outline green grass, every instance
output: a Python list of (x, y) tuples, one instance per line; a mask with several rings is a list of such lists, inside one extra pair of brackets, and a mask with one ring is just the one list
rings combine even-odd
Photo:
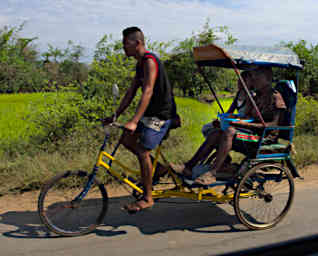
[(20, 140), (28, 140), (30, 134), (34, 134), (36, 131), (28, 121), (28, 116), (32, 113), (31, 106), (35, 107), (40, 108), (43, 104), (45, 98), (45, 94), (17, 94), (13, 95), (0, 95), (0, 133), (1, 143), (9, 144), (13, 141)]
[[(57, 152), (51, 153), (43, 151), (31, 156), (23, 154), (18, 154), (14, 158), (0, 155), (0, 183), (3, 184), (0, 190), (0, 194), (39, 188), (44, 180), (64, 170), (75, 169), (83, 169), (90, 170), (94, 163), (103, 138), (103, 131), (100, 129), (89, 129), (83, 134), (66, 137), (63, 146)], [(189, 159), (203, 141), (201, 130), (202, 125), (209, 122), (216, 117), (218, 110), (215, 104), (205, 104), (189, 98), (176, 98), (178, 111), (182, 119), (182, 127), (172, 131), (169, 138), (163, 145), (163, 151), (169, 161), (174, 162), (183, 161)], [(7, 139), (7, 144), (14, 143), (14, 140), (23, 140), (27, 143), (29, 136), (40, 132), (32, 129), (28, 116), (32, 114), (32, 107), (39, 108), (43, 107), (43, 101), (48, 100), (51, 95), (33, 94), (20, 94), (18, 95), (2, 95), (1, 99), (2, 127), (1, 136)], [(138, 168), (138, 164), (135, 157), (121, 148), (119, 155), (115, 155), (131, 167)], [(225, 100), (225, 106), (230, 104), (231, 100)], [(126, 120), (123, 116), (119, 121)]]
[(27, 123), (25, 120), (26, 115), (28, 112), (27, 110), (29, 103), (39, 98), (37, 94), (32, 94), (28, 95), (0, 95), (0, 134), (1, 140), (9, 140), (17, 138), (25, 138), (27, 133)]
[[(216, 102), (212, 104), (205, 104), (197, 101), (190, 98), (177, 98), (176, 100), (177, 108), (178, 112), (182, 118), (182, 127), (180, 132), (184, 133), (185, 136), (191, 140), (192, 146), (197, 148), (203, 141), (205, 139), (201, 133), (202, 126), (207, 123), (217, 118), (218, 112), (221, 112)], [(221, 102), (224, 109), (227, 110), (231, 103), (233, 99), (222, 99)]]
[(44, 107), (45, 102), (52, 101), (53, 97), (56, 93), (32, 93), (28, 94), (1, 94), (0, 97), (0, 155), (4, 152), (8, 150), (14, 150), (15, 145), (26, 145), (29, 141), (30, 135), (37, 135), (40, 131), (36, 128), (34, 123), (30, 122), (30, 119), (35, 111), (41, 111)]
[[(5, 149), (13, 147), (12, 145), (21, 143), (25, 145), (28, 143), (31, 135), (36, 135), (40, 132), (30, 120), (35, 110), (40, 111), (44, 107), (44, 103), (51, 100), (55, 94), (53, 93), (35, 93), (31, 94), (6, 94), (0, 95), (0, 150), (5, 151)], [(191, 139), (191, 143), (193, 147), (197, 147), (201, 144), (203, 137), (201, 134), (201, 129), (202, 125), (209, 122), (217, 116), (218, 108), (216, 104), (204, 104), (190, 98), (177, 98), (176, 100), (179, 114), (182, 118), (183, 124), (180, 132), (185, 136)], [(225, 108), (225, 110), (232, 100), (228, 99), (222, 102)]]

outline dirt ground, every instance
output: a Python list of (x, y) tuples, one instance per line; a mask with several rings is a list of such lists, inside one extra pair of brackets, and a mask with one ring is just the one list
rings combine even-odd
[[(39, 191), (33, 191), (31, 192), (27, 192), (22, 194), (14, 195), (8, 195), (0, 197), (0, 215), (7, 212), (18, 211), (37, 211), (37, 203)], [(297, 179), (295, 180), (296, 190), (296, 194), (298, 189), (304, 189), (310, 187), (318, 186), (318, 163), (309, 166), (305, 168), (300, 171), (301, 174), (304, 178), (304, 180)], [(107, 190), (110, 197), (115, 197), (127, 195), (129, 194), (127, 190), (122, 187), (107, 186)]]

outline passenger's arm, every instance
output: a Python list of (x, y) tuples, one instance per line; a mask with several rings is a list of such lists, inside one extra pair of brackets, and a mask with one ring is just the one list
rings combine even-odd
[[(230, 124), (235, 127), (248, 128), (254, 128), (259, 129), (264, 128), (264, 125), (261, 123), (250, 123), (242, 121), (234, 121), (236, 122), (231, 122)], [(272, 121), (271, 122), (267, 122), (265, 123), (266, 127), (271, 126), (277, 126), (279, 125), (279, 121), (284, 112), (284, 109), (277, 109), (279, 110), (275, 111), (274, 117)]]

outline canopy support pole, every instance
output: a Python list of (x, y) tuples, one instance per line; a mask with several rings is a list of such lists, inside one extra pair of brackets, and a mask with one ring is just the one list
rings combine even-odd
[(246, 85), (244, 80), (243, 80), (237, 67), (234, 61), (230, 55), (223, 49), (215, 45), (212, 45), (222, 53), (224, 57), (230, 60), (231, 64), (233, 67), (235, 72), (238, 76), (248, 97), (252, 104), (252, 105), (256, 111), (257, 115), (259, 118), (264, 127), (266, 127), (266, 125), (262, 116), (262, 115), (259, 110)]
[(223, 114), (224, 112), (224, 110), (216, 94), (211, 85), (209, 80), (205, 74), (202, 68), (198, 65), (198, 69), (200, 73), (204, 79), (205, 81), (208, 85), (210, 89), (210, 90), (215, 98)]
[(264, 120), (259, 110), (259, 109), (256, 104), (247, 87), (244, 80), (241, 76), (239, 71), (238, 70), (236, 66), (232, 60), (231, 61), (232, 63), (235, 71), (239, 78), (240, 82), (241, 82), (246, 93), (253, 106), (256, 111), (256, 113), (258, 116), (260, 120), (264, 127), (266, 127), (265, 121)]

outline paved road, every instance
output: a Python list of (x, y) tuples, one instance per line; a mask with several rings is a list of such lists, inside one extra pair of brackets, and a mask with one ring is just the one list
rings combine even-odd
[(83, 237), (71, 238), (63, 238), (50, 236), (40, 224), (37, 213), (28, 211), (8, 212), (0, 215), (0, 255), (12, 256), (21, 255), (43, 256), (52, 255), (57, 256), (61, 255), (65, 256), (122, 255), (140, 256), (145, 255), (149, 256), (192, 255), (213, 255), (285, 241), (309, 235), (318, 234), (318, 185), (312, 184), (308, 186), (296, 186), (296, 194), (293, 206), (285, 219), (275, 227), (269, 230), (261, 231), (247, 231), (245, 227), (239, 224), (234, 214), (233, 208), (228, 205), (212, 205), (208, 203), (200, 203), (177, 199), (162, 200), (149, 212), (143, 212), (137, 215), (130, 216), (120, 210), (120, 206), (128, 200), (124, 197), (111, 199), (109, 211), (103, 226), (99, 227), (96, 232)]

